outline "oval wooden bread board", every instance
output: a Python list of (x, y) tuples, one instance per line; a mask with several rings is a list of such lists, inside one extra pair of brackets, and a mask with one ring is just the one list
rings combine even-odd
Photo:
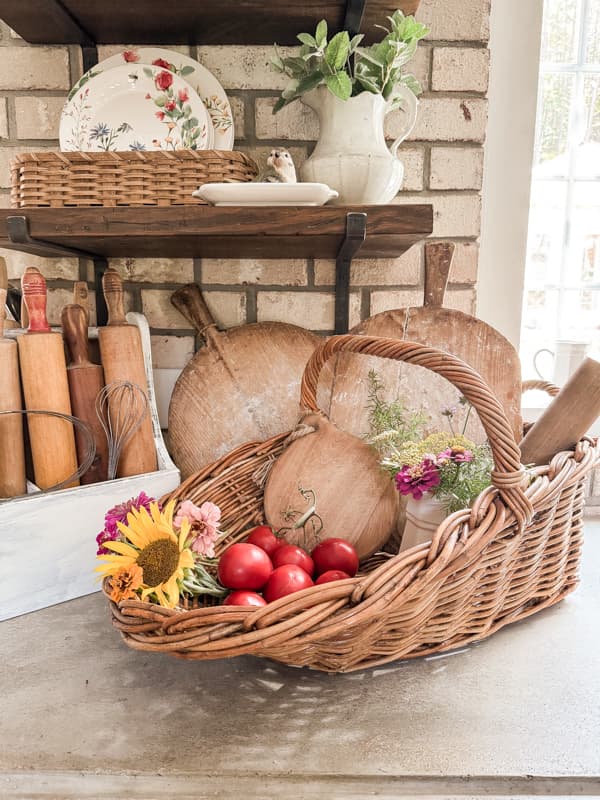
[[(352, 333), (403, 339), (435, 347), (457, 356), (476, 370), (493, 390), (506, 413), (517, 442), (522, 436), (521, 397), (521, 372), (518, 354), (510, 342), (496, 330), (479, 319), (460, 311), (441, 307), (450, 267), (454, 246), (448, 243), (430, 243), (426, 248), (425, 306), (410, 307), (382, 312), (362, 322), (352, 329)], [(448, 421), (441, 412), (445, 407), (458, 405), (458, 392), (448, 381), (423, 368), (387, 360), (345, 353), (339, 355), (334, 366), (334, 388), (328, 415), (337, 426), (358, 436), (362, 436), (369, 432), (367, 400), (369, 387), (369, 371), (374, 370), (383, 382), (385, 388), (381, 395), (386, 400), (402, 399), (409, 410), (422, 409), (431, 418), (430, 427), (437, 430), (448, 430)], [(484, 441), (485, 435), (475, 412), (470, 417), (466, 435), (478, 442)]]
[[(219, 332), (197, 285), (189, 284), (176, 291), (172, 298), (174, 304), (198, 330), (206, 342), (186, 366), (177, 381), (170, 401), (168, 426), (171, 455), (185, 478), (245, 442), (265, 439), (294, 428), (300, 412), (299, 403), (300, 383), (305, 365), (321, 338), (316, 334), (294, 325), (278, 322), (251, 323)], [(327, 376), (322, 384), (328, 397)]]

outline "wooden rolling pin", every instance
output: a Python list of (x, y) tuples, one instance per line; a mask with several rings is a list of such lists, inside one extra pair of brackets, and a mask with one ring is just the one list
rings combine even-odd
[(520, 444), (522, 463), (540, 465), (549, 463), (553, 456), (564, 450), (572, 450), (600, 415), (600, 362), (587, 357), (579, 366), (559, 393), (528, 432)]
[[(26, 483), (23, 431), (23, 421), (21, 413), (12, 415), (0, 415), (0, 497), (5, 498), (25, 494)], [(22, 404), (19, 373), (17, 343), (13, 340), (5, 339), (3, 335), (6, 312), (7, 278), (5, 259), (0, 258), (0, 411), (22, 410)]]
[[(28, 332), (18, 338), (19, 359), (26, 409), (53, 411), (71, 415), (66, 365), (62, 338), (60, 334), (51, 332), (46, 317), (46, 282), (39, 270), (30, 267), (26, 269), (22, 279), (22, 289), (29, 316)], [(63, 481), (77, 471), (77, 457), (73, 427), (68, 421), (44, 415), (28, 415), (28, 425), (35, 479), (36, 484), (43, 490)], [(73, 481), (69, 486), (77, 486), (79, 481)]]
[[(83, 306), (72, 304), (64, 307), (61, 317), (64, 337), (70, 361), (67, 372), (71, 403), (73, 414), (90, 426), (96, 447), (96, 454), (92, 465), (81, 478), (82, 485), (107, 480), (108, 449), (107, 439), (95, 409), (95, 401), (104, 384), (104, 380), (102, 367), (91, 362), (89, 358), (87, 316)], [(88, 442), (78, 429), (76, 433), (77, 454), (79, 464), (85, 458)]]
[[(119, 381), (129, 381), (140, 386), (148, 397), (148, 392), (141, 338), (137, 327), (127, 323), (124, 313), (122, 280), (114, 269), (108, 269), (103, 276), (103, 289), (108, 311), (108, 319), (107, 326), (99, 328), (98, 332), (102, 365), (106, 385)], [(122, 477), (151, 472), (157, 470), (157, 459), (151, 417), (148, 413), (140, 426), (123, 449), (118, 465), (117, 476)]]

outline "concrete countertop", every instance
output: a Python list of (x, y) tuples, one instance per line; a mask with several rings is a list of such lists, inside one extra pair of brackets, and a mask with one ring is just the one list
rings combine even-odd
[(0, 623), (0, 690), (2, 698), (0, 736), (0, 798), (204, 798), (292, 798), (558, 796), (599, 796), (600, 788), (600, 522), (587, 521), (582, 585), (564, 603), (501, 631), (487, 640), (457, 652), (346, 675), (329, 675), (247, 657), (213, 662), (192, 662), (129, 650), (111, 626), (105, 599), (99, 593)]

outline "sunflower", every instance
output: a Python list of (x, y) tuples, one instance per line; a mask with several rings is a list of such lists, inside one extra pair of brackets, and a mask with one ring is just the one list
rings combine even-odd
[(143, 506), (137, 509), (132, 508), (127, 517), (127, 524), (116, 523), (122, 538), (118, 541), (106, 541), (103, 546), (115, 553), (98, 559), (104, 563), (95, 569), (104, 577), (112, 577), (124, 568), (136, 565), (142, 569), (141, 596), (143, 600), (152, 594), (156, 596), (160, 605), (170, 608), (177, 606), (180, 593), (178, 581), (183, 580), (185, 568), (193, 568), (195, 563), (191, 550), (185, 546), (190, 530), (189, 520), (184, 519), (178, 536), (173, 527), (173, 513), (175, 504), (173, 500), (161, 511), (156, 503), (150, 503), (150, 512)]

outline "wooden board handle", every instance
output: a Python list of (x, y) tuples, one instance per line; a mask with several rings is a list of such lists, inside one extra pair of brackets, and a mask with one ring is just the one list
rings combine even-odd
[(425, 277), (424, 306), (437, 308), (442, 307), (455, 248), (454, 244), (450, 242), (437, 242), (425, 244)]
[(83, 281), (74, 282), (73, 293), (73, 303), (83, 308), (86, 315), (86, 327), (89, 327), (89, 292), (87, 282)]
[(29, 318), (28, 333), (47, 333), (51, 330), (46, 316), (47, 291), (45, 277), (34, 267), (27, 267), (22, 278), (22, 286), (23, 298), (28, 314)]
[(63, 334), (70, 358), (69, 368), (92, 366), (89, 358), (88, 347), (88, 329), (85, 309), (80, 306), (75, 304), (71, 304), (64, 307), (61, 315), (61, 319), (63, 330)]
[(108, 311), (108, 318), (107, 325), (111, 326), (128, 325), (125, 317), (123, 301), (123, 285), (122, 280), (117, 271), (111, 268), (106, 271), (102, 278), (103, 291)]
[(0, 289), (8, 290), (8, 275), (7, 271), (6, 262), (4, 258), (0, 257)]
[(194, 283), (190, 283), (176, 290), (171, 296), (171, 302), (183, 315), (204, 339), (210, 337), (211, 329), (216, 327), (215, 321), (206, 303), (198, 285)]

